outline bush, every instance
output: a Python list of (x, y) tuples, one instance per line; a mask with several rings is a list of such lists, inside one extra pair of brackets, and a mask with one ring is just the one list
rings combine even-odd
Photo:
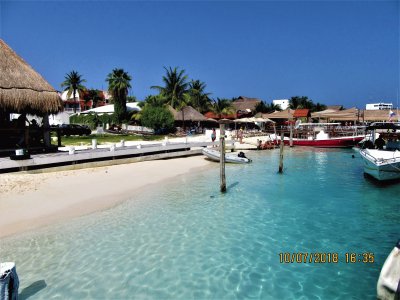
[(91, 113), (84, 115), (82, 114), (78, 115), (74, 115), (70, 117), (70, 123), (86, 125), (93, 129), (97, 128), (97, 126), (101, 126), (104, 124), (113, 124), (117, 122), (117, 118), (116, 118), (115, 114), (107, 115), (109, 114), (98, 115), (95, 113)]
[(174, 118), (171, 112), (165, 107), (161, 107), (145, 106), (141, 112), (141, 122), (143, 126), (154, 129), (155, 133), (166, 133), (174, 131)]

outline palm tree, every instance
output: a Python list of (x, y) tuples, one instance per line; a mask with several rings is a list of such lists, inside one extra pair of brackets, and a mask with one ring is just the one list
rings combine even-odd
[(270, 105), (267, 104), (266, 106), (268, 114), (269, 113), (276, 111), (282, 111), (282, 110), (281, 106), (273, 103), (268, 104)]
[(217, 100), (214, 100), (214, 102), (210, 110), (218, 116), (218, 118), (222, 118), (222, 115), (226, 114), (224, 115), (235, 113), (235, 109), (232, 104), (232, 101), (228, 99), (223, 99), (217, 98)]
[(164, 95), (167, 99), (168, 104), (169, 104), (174, 108), (178, 108), (182, 104), (179, 102), (185, 101), (184, 96), (188, 91), (189, 84), (187, 81), (187, 76), (184, 74), (185, 70), (178, 71), (178, 69), (176, 66), (173, 70), (170, 66), (168, 70), (165, 66), (164, 68), (167, 73), (162, 79), (164, 83), (164, 86), (151, 86), (152, 89), (158, 90), (160, 94)]
[(77, 73), (79, 72), (73, 71), (69, 72), (71, 73), (66, 74), (64, 82), (61, 83), (61, 87), (65, 87), (64, 91), (68, 91), (67, 94), (67, 98), (69, 98), (73, 93), (74, 103), (74, 113), (76, 113), (76, 93), (84, 91), (86, 89), (83, 85), (82, 83), (87, 81), (81, 78), (83, 77)]
[(209, 97), (210, 93), (206, 93), (205, 91), (206, 85), (205, 83), (200, 81), (201, 80), (192, 80), (189, 84), (189, 94), (191, 98), (191, 103), (193, 104), (194, 108), (198, 110), (200, 113), (204, 113), (210, 110), (211, 105), (211, 101)]
[(104, 100), (104, 96), (103, 96), (101, 91), (96, 89), (88, 89), (84, 94), (83, 98), (85, 102), (86, 103), (90, 101), (92, 101), (92, 108), (98, 107), (97, 106), (98, 102)]
[(128, 90), (131, 86), (130, 82), (132, 78), (129, 74), (122, 69), (118, 69), (116, 68), (107, 76), (106, 80), (108, 83), (108, 90), (112, 95), (114, 102), (114, 109), (118, 122), (121, 124), (126, 115), (126, 99), (128, 94)]
[(171, 105), (174, 109), (181, 110), (182, 114), (183, 129), (185, 129), (184, 118), (184, 113), (183, 108), (190, 104), (190, 97), (188, 97), (189, 85), (187, 81), (187, 75), (184, 74), (186, 70), (180, 70), (180, 72), (176, 66), (173, 70), (170, 66), (168, 70), (168, 68), (164, 67), (167, 73), (166, 76), (163, 76), (164, 87), (160, 86), (151, 86), (152, 89), (158, 90), (161, 95), (165, 96), (167, 100), (167, 104)]
[(292, 109), (311, 109), (313, 105), (313, 101), (307, 97), (305, 96), (294, 96), (289, 99), (289, 107)]

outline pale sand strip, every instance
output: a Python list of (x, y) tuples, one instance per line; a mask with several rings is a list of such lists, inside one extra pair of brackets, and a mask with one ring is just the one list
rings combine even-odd
[(193, 157), (181, 158), (167, 160), (160, 160), (79, 170), (34, 174), (6, 174), (0, 175), (0, 237), (7, 236), (63, 221), (97, 211), (109, 208), (134, 196), (136, 190), (143, 188), (150, 184), (159, 184), (168, 179), (185, 174), (196, 168), (206, 167), (209, 163), (202, 155)]

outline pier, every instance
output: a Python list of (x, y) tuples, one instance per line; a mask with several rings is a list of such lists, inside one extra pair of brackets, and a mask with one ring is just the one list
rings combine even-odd
[(220, 144), (216, 142), (198, 142), (180, 143), (164, 142), (160, 143), (128, 146), (116, 145), (93, 149), (88, 149), (78, 150), (71, 147), (69, 151), (59, 151), (55, 153), (39, 154), (32, 154), (29, 159), (14, 160), (9, 157), (4, 157), (0, 158), (0, 173), (4, 173), (26, 171), (38, 172), (56, 170), (65, 170), (112, 165), (159, 159), (167, 159), (197, 155), (201, 155), (201, 149), (208, 146)]

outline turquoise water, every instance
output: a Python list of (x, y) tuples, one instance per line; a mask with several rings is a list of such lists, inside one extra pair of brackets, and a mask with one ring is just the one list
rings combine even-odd
[[(399, 237), (399, 200), (400, 184), (381, 186), (364, 177), (360, 157), (352, 158), (353, 151), (296, 148), (285, 149), (284, 174), (277, 174), (279, 151), (250, 152), (253, 163), (249, 165), (227, 165), (228, 194), (219, 194), (219, 165), (212, 163), (209, 169), (187, 176), (178, 177), (174, 181), (135, 195), (135, 200), (125, 202), (115, 208), (35, 232), (0, 240), (0, 261), (16, 261), (20, 282), (21, 298), (40, 299), (300, 299), (375, 299), (377, 279), (383, 263)], [(281, 263), (279, 253), (338, 253), (339, 263)], [(374, 256), (374, 263), (344, 263), (346, 252), (364, 253), (370, 251)], [(139, 174), (132, 174), (132, 181)]]

